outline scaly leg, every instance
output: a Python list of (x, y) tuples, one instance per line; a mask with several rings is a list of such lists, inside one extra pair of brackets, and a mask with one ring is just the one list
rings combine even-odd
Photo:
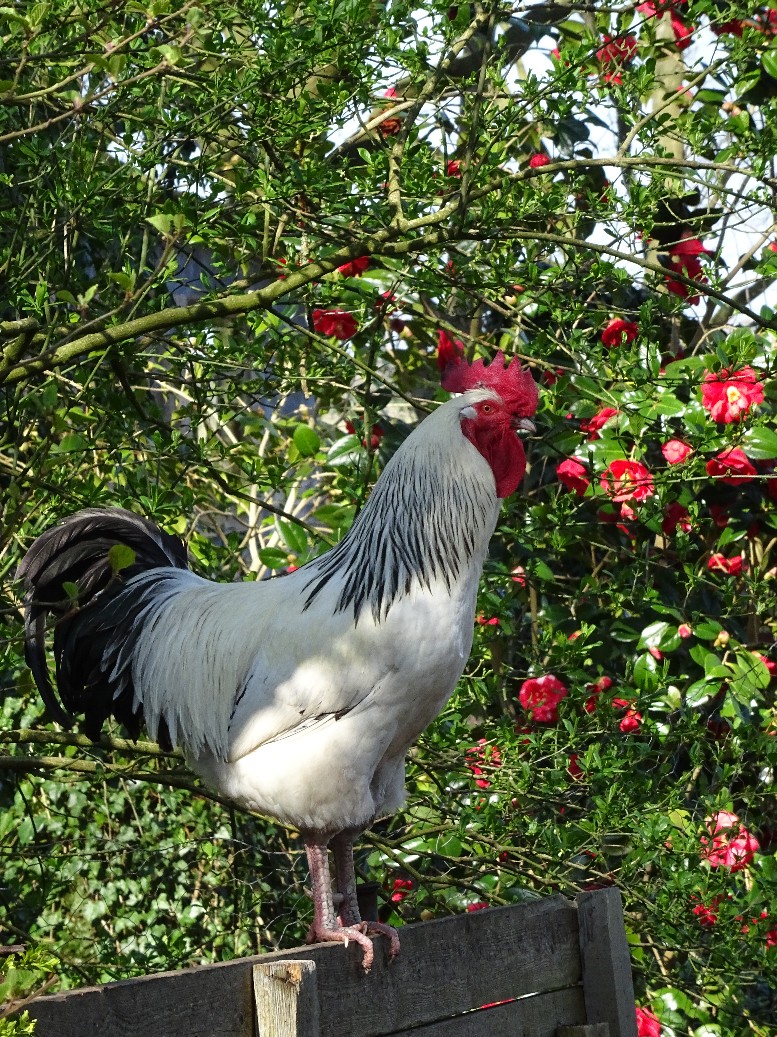
[(341, 832), (333, 838), (332, 843), (335, 868), (335, 885), (342, 898), (339, 909), (340, 923), (346, 926), (360, 925), (367, 935), (384, 935), (390, 940), (390, 955), (392, 959), (400, 952), (400, 942), (396, 929), (378, 921), (362, 921), (360, 914), (356, 892), (356, 884), (353, 854), (353, 837), (351, 832)]
[(372, 965), (374, 954), (372, 942), (364, 932), (364, 924), (341, 925), (336, 916), (333, 904), (331, 880), (329, 870), (327, 846), (312, 840), (305, 840), (305, 847), (310, 871), (314, 908), (314, 920), (307, 937), (307, 943), (331, 941), (342, 942), (346, 945), (352, 940), (364, 949), (363, 968), (367, 973)]

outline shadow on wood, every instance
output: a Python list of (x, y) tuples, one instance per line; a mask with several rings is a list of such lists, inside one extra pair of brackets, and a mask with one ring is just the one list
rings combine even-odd
[(377, 939), (375, 967), (368, 976), (362, 971), (360, 948), (336, 944), (318, 945), (146, 977), (39, 998), (28, 1007), (37, 1022), (36, 1037), (310, 1037), (410, 1037), (468, 1037), (637, 1037), (635, 1011), (628, 951), (619, 892), (612, 888), (580, 894), (574, 904), (559, 896), (407, 926), (401, 930), (402, 953), (389, 964), (385, 940)]

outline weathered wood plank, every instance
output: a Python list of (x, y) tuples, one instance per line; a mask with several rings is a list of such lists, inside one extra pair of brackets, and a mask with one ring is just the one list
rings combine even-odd
[(595, 1024), (575, 1026), (563, 1026), (559, 1027), (556, 1037), (611, 1037), (608, 1023), (597, 1023)]
[[(575, 985), (580, 981), (577, 909), (562, 897), (556, 896), (525, 904), (482, 911), (402, 928), (402, 954), (389, 965), (386, 940), (376, 939), (376, 964), (367, 977), (361, 967), (361, 951), (356, 945), (319, 945), (157, 975), (41, 998), (30, 1005), (30, 1015), (38, 1019), (38, 1037), (253, 1037), (252, 966), (285, 959), (307, 959), (316, 962), (322, 1037), (375, 1037), (385, 1031), (384, 1021), (389, 1018), (397, 1029), (422, 1025), (493, 1002), (545, 990)], [(359, 1007), (358, 1013), (350, 1010), (351, 997)]]
[(637, 1031), (630, 957), (624, 926), (621, 896), (617, 888), (611, 887), (606, 889), (582, 893), (577, 896), (580, 932), (580, 949), (583, 968), (583, 987), (588, 1023), (605, 1022), (609, 1024), (610, 1037), (637, 1037)]
[(253, 967), (253, 979), (256, 1007), (257, 1037), (320, 1037), (318, 989), (315, 963), (308, 960), (286, 960), (258, 964)]
[(497, 1005), (436, 1023), (399, 1033), (392, 1032), (390, 1037), (557, 1037), (559, 1022), (572, 1022), (584, 1019), (584, 1002), (581, 986), (521, 999), (501, 1005)]

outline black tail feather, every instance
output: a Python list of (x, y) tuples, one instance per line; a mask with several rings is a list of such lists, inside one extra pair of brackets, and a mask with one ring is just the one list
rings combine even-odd
[[(76, 513), (38, 537), (19, 565), (18, 577), (25, 582), (25, 656), (50, 717), (67, 729), (74, 725), (73, 713), (83, 713), (85, 733), (96, 740), (106, 719), (113, 714), (136, 739), (143, 723), (142, 709), (136, 703), (129, 669), (138, 621), (146, 610), (148, 597), (123, 594), (129, 580), (150, 569), (188, 569), (186, 550), (181, 540), (162, 531), (154, 523), (123, 509), (89, 509)], [(52, 684), (46, 660), (46, 616), (54, 617), (54, 651), (57, 692)], [(114, 548), (120, 545), (130, 548), (134, 555), (123, 558), (130, 564), (117, 566)]]

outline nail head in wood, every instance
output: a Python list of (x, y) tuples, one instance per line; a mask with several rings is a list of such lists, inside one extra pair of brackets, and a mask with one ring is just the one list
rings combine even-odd
[(253, 967), (253, 975), (258, 1037), (320, 1037), (320, 1024), (319, 1003), (315, 962), (311, 960), (296, 960), (290, 959), (258, 964)]

